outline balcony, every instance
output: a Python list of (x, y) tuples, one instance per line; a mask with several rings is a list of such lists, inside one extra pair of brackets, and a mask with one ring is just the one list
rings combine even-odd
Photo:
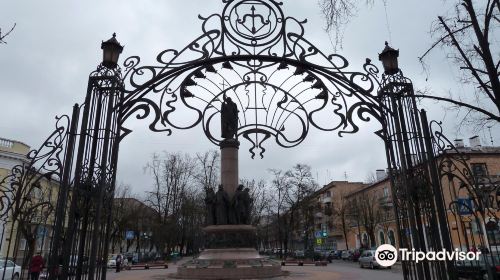
[(14, 142), (10, 140), (2, 138), (0, 138), (0, 147), (8, 148), (12, 148), (14, 144)]

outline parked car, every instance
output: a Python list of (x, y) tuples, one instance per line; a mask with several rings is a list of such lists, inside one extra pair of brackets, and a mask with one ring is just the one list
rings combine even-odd
[(358, 258), (360, 268), (368, 267), (372, 269), (376, 268), (381, 267), (379, 263), (376, 261), (375, 256), (375, 250), (366, 250), (360, 255), (359, 260)]
[(331, 251), (329, 255), (330, 258), (333, 259), (341, 259), (342, 257), (343, 250), (334, 250), (336, 251)]
[(107, 266), (109, 268), (116, 268), (116, 259), (118, 255), (119, 254), (113, 254), (108, 257)]
[(352, 251), (348, 250), (344, 251), (343, 250), (341, 257), (341, 259), (345, 261), (346, 260), (350, 260), (352, 253)]
[(500, 255), (481, 254), (478, 261), (457, 261), (455, 266), (457, 271), (458, 277), (469, 279), (474, 279), (479, 280), (488, 279), (488, 275), (487, 266), (489, 265), (493, 272), (496, 277), (495, 279), (500, 279)]
[(302, 250), (297, 250), (294, 252), (294, 256), (297, 258), (303, 258), (305, 256), (305, 252)]
[(0, 262), (0, 277), (2, 277), (5, 273), (5, 277), (2, 279), (9, 280), (18, 280), (21, 274), (21, 267), (10, 260), (1, 259)]

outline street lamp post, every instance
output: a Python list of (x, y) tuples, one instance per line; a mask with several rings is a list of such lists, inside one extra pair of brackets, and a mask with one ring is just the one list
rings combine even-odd
[(103, 59), (102, 63), (105, 67), (113, 69), (117, 67), (119, 58), (120, 55), (123, 50), (123, 45), (122, 47), (116, 38), (116, 33), (113, 33), (113, 37), (106, 41), (103, 41), (101, 45), (101, 49), (103, 50)]
[(384, 69), (384, 73), (388, 75), (392, 75), (396, 74), (399, 70), (398, 66), (398, 62), (399, 50), (396, 50), (389, 46), (387, 40), (385, 43), (385, 47), (381, 53), (379, 55), (379, 59), (382, 63)]

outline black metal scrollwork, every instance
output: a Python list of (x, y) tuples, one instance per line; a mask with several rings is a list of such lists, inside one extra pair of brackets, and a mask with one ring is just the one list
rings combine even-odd
[[(471, 167), (470, 156), (463, 152), (452, 143), (449, 139), (444, 136), (440, 122), (431, 121), (431, 129), (440, 177), (443, 184), (443, 192), (447, 198), (445, 202), (451, 215), (448, 222), (457, 232), (458, 239), (458, 243), (468, 249), (473, 247), (484, 249), (490, 251), (497, 251), (500, 240), (495, 240), (495, 234), (488, 234), (488, 224), (492, 222), (495, 226), (494, 232), (498, 232), (498, 225), (500, 218), (498, 215), (500, 187), (500, 181), (497, 176), (491, 176), (484, 174), (479, 176), (473, 172)], [(482, 234), (484, 229), (486, 229), (486, 234)]]
[(0, 181), (0, 221), (4, 222), (9, 218), (16, 217), (23, 213), (11, 213), (14, 211), (23, 211), (30, 208), (28, 204), (34, 204), (39, 203), (38, 207), (45, 207), (40, 203), (47, 203), (47, 201), (32, 201), (33, 191), (40, 188), (40, 184), (43, 179), (60, 181), (62, 174), (62, 158), (70, 120), (66, 114), (60, 117), (56, 117), (56, 128), (38, 149), (32, 150), (27, 154), (27, 163), (17, 165), (12, 168), (11, 173)]
[[(134, 55), (124, 61), (125, 73), (123, 78), (126, 96), (122, 106), (122, 125), (130, 117), (150, 120), (150, 130), (171, 134), (173, 129), (189, 129), (201, 123), (209, 140), (216, 144), (220, 142), (214, 120), (218, 118), (222, 97), (227, 94), (237, 103), (240, 113), (238, 135), (252, 142), (251, 152), (254, 157), (257, 149), (263, 157), (263, 142), (273, 137), (281, 147), (294, 147), (305, 139), (311, 126), (325, 131), (338, 131), (339, 135), (358, 131), (357, 120), (368, 121), (372, 117), (382, 120), (381, 106), (373, 92), (379, 85), (377, 80), (379, 71), (369, 58), (363, 66), (365, 72), (350, 72), (348, 60), (337, 54), (326, 55), (304, 38), (304, 21), (285, 16), (281, 8), (282, 3), (271, 0), (226, 0), (222, 13), (201, 17), (203, 34), (181, 50), (166, 49), (157, 56), (158, 65), (140, 65), (140, 58)], [(189, 110), (177, 110), (182, 107)]]

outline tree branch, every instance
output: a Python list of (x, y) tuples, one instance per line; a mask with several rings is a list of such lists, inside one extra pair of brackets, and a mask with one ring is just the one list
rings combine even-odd
[[(449, 27), (441, 16), (438, 17), (438, 18), (442, 25), (450, 36), (452, 40), (453, 44), (460, 54), (466, 65), (472, 69), (474, 69), (472, 63), (467, 55), (462, 48), (460, 44)], [(494, 96), (491, 93), (477, 72), (471, 69), (471, 73), (481, 86), (490, 99), (494, 102), (497, 107), (496, 100)]]
[(418, 57), (419, 61), (423, 62), (422, 61), (426, 55), (440, 43), (445, 39), (449, 37), (453, 34), (460, 32), (472, 26), (472, 24), (469, 24), (450, 33), (442, 37), (431, 46), (421, 57)]
[(475, 106), (469, 104), (464, 102), (458, 101), (452, 99), (435, 96), (429, 95), (417, 94), (413, 96), (417, 97), (415, 98), (422, 98), (429, 99), (451, 103), (457, 106), (467, 108), (478, 112), (488, 117), (488, 119), (495, 120), (499, 122), (500, 122), (500, 116), (498, 116), (494, 114), (479, 107)]
[(14, 25), (12, 27), (7, 33), (3, 34), (2, 33), (1, 28), (0, 31), (0, 44), (7, 44), (7, 42), (3, 40), (14, 30), (15, 26), (16, 28), (16, 23), (14, 23)]

